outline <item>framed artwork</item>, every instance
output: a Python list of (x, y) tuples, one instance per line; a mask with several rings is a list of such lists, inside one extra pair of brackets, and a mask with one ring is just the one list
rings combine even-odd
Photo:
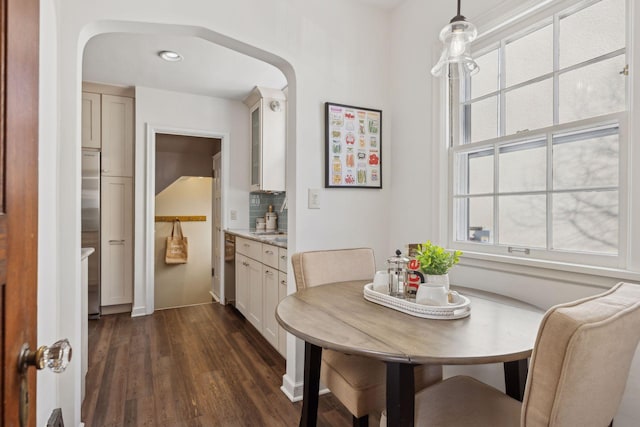
[(371, 188), (378, 189), (382, 188), (382, 140), (381, 136), (382, 114), (381, 110), (370, 109), (326, 102), (325, 110), (325, 188)]

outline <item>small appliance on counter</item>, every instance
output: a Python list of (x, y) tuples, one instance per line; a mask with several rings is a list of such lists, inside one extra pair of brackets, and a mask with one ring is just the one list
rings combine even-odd
[(265, 215), (266, 227), (266, 231), (273, 231), (277, 230), (277, 215), (273, 210), (273, 206), (269, 204), (268, 211)]

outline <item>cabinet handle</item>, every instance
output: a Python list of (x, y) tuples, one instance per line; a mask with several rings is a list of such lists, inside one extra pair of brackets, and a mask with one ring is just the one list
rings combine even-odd
[(279, 259), (286, 260), (287, 257), (284, 255), (279, 257), (281, 258)]
[(110, 171), (107, 169), (102, 169), (102, 173), (107, 173)]
[(114, 244), (123, 245), (125, 242), (125, 240), (109, 240), (109, 244)]
[(244, 262), (243, 261), (243, 265), (246, 267), (250, 266), (249, 265), (248, 263)]
[(286, 283), (286, 280), (282, 280), (280, 283), (283, 285), (286, 285), (287, 281)]
[(248, 248), (249, 246), (250, 248), (250, 244), (244, 243), (243, 246)]
[(271, 275), (275, 274), (273, 272), (269, 270), (265, 270), (265, 274)]
[(273, 255), (274, 253), (273, 251), (269, 250), (265, 250), (265, 253), (269, 255)]

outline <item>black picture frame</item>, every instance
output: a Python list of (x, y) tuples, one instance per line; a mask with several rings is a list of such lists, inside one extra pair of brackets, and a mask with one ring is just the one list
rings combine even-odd
[(382, 110), (325, 102), (325, 188), (357, 188), (382, 189)]

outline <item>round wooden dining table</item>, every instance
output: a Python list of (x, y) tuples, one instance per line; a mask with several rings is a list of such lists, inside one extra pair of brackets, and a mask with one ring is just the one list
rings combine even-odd
[(305, 341), (305, 353), (303, 403), (300, 426), (316, 426), (321, 356), (322, 348), (371, 357), (385, 362), (387, 366), (386, 402), (388, 426), (414, 426), (414, 393), (413, 364), (460, 365), (504, 363), (506, 393), (518, 399), (522, 400), (527, 371), (527, 359), (531, 354), (543, 313), (533, 307), (523, 307), (480, 296), (467, 295), (471, 301), (470, 316), (459, 319), (428, 319), (417, 317), (365, 300), (363, 290), (366, 281), (334, 283), (303, 289), (284, 298), (276, 308), (276, 318), (285, 330)]

